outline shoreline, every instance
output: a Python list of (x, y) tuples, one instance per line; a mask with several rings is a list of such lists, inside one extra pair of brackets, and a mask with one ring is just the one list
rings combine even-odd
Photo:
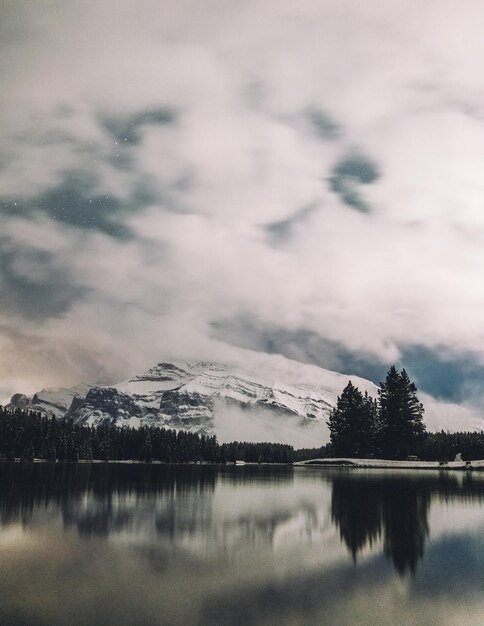
[(442, 471), (456, 470), (463, 471), (484, 471), (484, 460), (464, 461), (451, 461), (443, 463), (436, 461), (405, 461), (395, 460), (373, 459), (337, 458), (333, 459), (329, 458), (323, 458), (321, 459), (311, 459), (302, 461), (294, 462), (293, 466), (326, 467), (339, 467), (359, 469), (394, 469), (417, 470), (428, 470), (430, 469)]
[(252, 462), (248, 461), (244, 463), (203, 461), (170, 462), (158, 461), (146, 461), (131, 459), (104, 460), (98, 459), (71, 461), (55, 461), (37, 458), (27, 461), (17, 458), (9, 461), (0, 458), (0, 464), (31, 465), (42, 465), (46, 464), (57, 465), (153, 465), (176, 466), (219, 466), (228, 467), (261, 466), (307, 467), (328, 468), (362, 469), (423, 470), (454, 471), (484, 471), (484, 460), (464, 461), (452, 461), (444, 463), (436, 461), (410, 461), (375, 459), (338, 458), (319, 458), (285, 463), (263, 462)]

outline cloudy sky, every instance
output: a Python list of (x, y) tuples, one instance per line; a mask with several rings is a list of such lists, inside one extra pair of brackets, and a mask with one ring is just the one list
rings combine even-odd
[(271, 352), (380, 380), (392, 362), (407, 366), (422, 389), (445, 399), (481, 405), (484, 353), (484, 7), (480, 0), (365, 0), (177, 0), (2, 0), (0, 7), (0, 304), (0, 396), (81, 380), (115, 382), (167, 356), (200, 356), (223, 351), (224, 342)]

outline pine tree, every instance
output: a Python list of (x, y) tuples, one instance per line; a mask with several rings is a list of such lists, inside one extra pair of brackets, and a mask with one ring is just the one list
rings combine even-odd
[(378, 431), (379, 447), (384, 458), (402, 459), (415, 452), (425, 435), (425, 426), (423, 422), (424, 409), (416, 395), (417, 387), (410, 379), (404, 368), (400, 373), (393, 365), (388, 372), (385, 382), (381, 384), (379, 391), (378, 416)]
[(373, 453), (376, 421), (376, 409), (375, 402), (367, 394), (363, 395), (350, 381), (338, 398), (335, 408), (331, 412), (327, 424), (330, 431), (330, 439), (333, 456), (352, 457), (364, 457)]

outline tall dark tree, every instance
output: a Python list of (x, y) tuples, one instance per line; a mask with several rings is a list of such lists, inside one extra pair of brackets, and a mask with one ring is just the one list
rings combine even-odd
[(365, 457), (372, 453), (374, 449), (376, 418), (376, 409), (375, 402), (367, 394), (363, 395), (359, 389), (350, 381), (338, 398), (335, 408), (331, 412), (327, 424), (330, 431), (330, 439), (333, 456), (354, 457)]
[(380, 383), (378, 409), (378, 437), (380, 450), (384, 458), (395, 459), (404, 459), (410, 454), (414, 454), (424, 438), (426, 430), (423, 420), (424, 409), (416, 395), (417, 387), (410, 379), (404, 368), (400, 373), (393, 365), (388, 372), (385, 382)]

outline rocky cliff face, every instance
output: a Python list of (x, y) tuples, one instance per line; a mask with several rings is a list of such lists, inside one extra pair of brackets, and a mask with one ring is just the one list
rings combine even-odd
[(122, 425), (123, 422), (132, 418), (139, 418), (143, 410), (136, 403), (132, 397), (127, 394), (123, 394), (114, 388), (108, 387), (94, 387), (89, 390), (84, 398), (80, 397), (73, 398), (70, 408), (64, 416), (82, 424), (87, 423), (94, 424), (109, 423)]

